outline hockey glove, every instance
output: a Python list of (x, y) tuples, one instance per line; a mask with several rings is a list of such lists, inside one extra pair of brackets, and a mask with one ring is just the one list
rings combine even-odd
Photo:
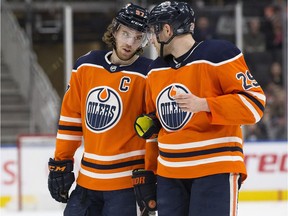
[(67, 203), (68, 199), (68, 194), (70, 189), (72, 185), (75, 180), (75, 177), (73, 172), (73, 161), (71, 160), (56, 161), (51, 158), (50, 159), (48, 163), (49, 171), (50, 171), (48, 177), (48, 188), (52, 197), (58, 202)]
[(161, 129), (161, 124), (159, 120), (157, 118), (155, 113), (150, 113), (148, 114), (143, 114), (137, 117), (134, 126), (136, 132), (141, 138), (148, 139), (152, 139), (157, 137), (160, 129)]
[(157, 210), (156, 195), (156, 177), (152, 171), (147, 171), (143, 169), (137, 169), (132, 171), (132, 180), (135, 194), (138, 206), (139, 206), (141, 212), (141, 216), (147, 216), (150, 214), (152, 215)]

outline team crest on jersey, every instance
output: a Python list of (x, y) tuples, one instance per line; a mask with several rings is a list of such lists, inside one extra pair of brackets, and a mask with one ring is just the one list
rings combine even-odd
[(156, 100), (159, 117), (163, 127), (167, 130), (169, 131), (173, 131), (181, 129), (191, 118), (194, 114), (190, 112), (185, 112), (181, 110), (176, 102), (175, 103), (174, 97), (176, 94), (183, 93), (190, 93), (189, 89), (187, 88), (183, 85), (178, 83), (175, 83), (168, 86), (161, 91)]
[(106, 131), (110, 129), (115, 126), (120, 119), (122, 114), (122, 102), (121, 98), (117, 92), (113, 89), (109, 87), (105, 86), (101, 86), (91, 90), (88, 94), (86, 101), (86, 118), (85, 120), (87, 128), (91, 131), (97, 133), (101, 133)]

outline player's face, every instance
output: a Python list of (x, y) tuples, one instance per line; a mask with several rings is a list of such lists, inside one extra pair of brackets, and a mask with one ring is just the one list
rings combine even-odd
[(116, 48), (118, 57), (122, 60), (128, 60), (132, 58), (135, 53), (141, 46), (145, 36), (144, 33), (138, 31), (127, 27), (122, 25), (121, 24), (119, 28), (114, 34), (114, 35), (116, 43)]

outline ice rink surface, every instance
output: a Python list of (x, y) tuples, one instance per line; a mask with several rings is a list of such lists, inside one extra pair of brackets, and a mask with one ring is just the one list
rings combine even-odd
[[(288, 202), (286, 201), (284, 202), (241, 202), (239, 203), (238, 212), (238, 216), (288, 216)], [(46, 212), (40, 211), (25, 211), (19, 212), (11, 211), (0, 209), (1, 211), (1, 216), (62, 216), (63, 214), (62, 212), (56, 211), (44, 211)]]

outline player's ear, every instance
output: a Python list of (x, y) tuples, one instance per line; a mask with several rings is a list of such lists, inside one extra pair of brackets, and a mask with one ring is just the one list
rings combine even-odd
[(171, 26), (168, 24), (164, 24), (163, 27), (163, 32), (165, 36), (169, 37), (173, 35), (173, 30), (172, 26)]
[(190, 32), (191, 30), (192, 34), (194, 33), (195, 25), (194, 23), (191, 23), (190, 28)]

